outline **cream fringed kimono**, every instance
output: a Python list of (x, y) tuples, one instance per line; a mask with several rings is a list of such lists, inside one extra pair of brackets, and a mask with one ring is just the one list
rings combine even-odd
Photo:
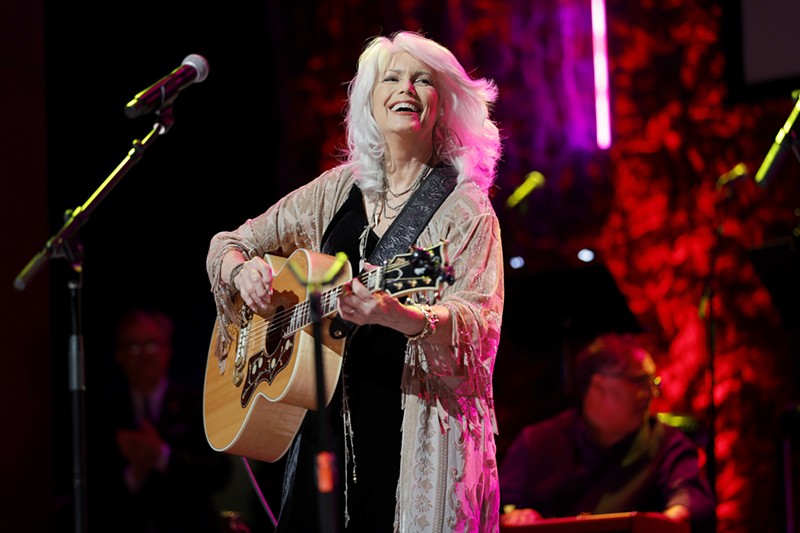
[[(403, 532), (496, 532), (499, 527), (499, 488), (494, 437), (497, 431), (492, 394), (492, 374), (499, 342), (503, 304), (503, 266), (499, 224), (487, 196), (470, 182), (460, 181), (418, 238), (417, 246), (430, 247), (446, 239), (448, 258), (455, 271), (455, 283), (443, 287), (438, 294), (417, 293), (447, 307), (454, 318), (451, 347), (411, 343), (407, 346), (401, 386), (403, 414), (400, 473), (396, 495), (395, 530)], [(221, 325), (236, 320), (226, 282), (219, 277), (222, 258), (231, 247), (241, 249), (247, 258), (268, 253), (287, 256), (300, 247), (319, 251), (326, 226), (347, 198), (354, 180), (344, 165), (331, 170), (282, 199), (263, 214), (242, 224), (236, 231), (219, 233), (212, 238), (207, 259), (207, 269)]]

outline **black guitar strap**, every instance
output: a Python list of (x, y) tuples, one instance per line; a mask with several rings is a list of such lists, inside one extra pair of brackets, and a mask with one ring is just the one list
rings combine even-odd
[[(398, 254), (408, 252), (446, 197), (452, 192), (457, 182), (457, 170), (451, 166), (441, 166), (433, 168), (429, 175), (412, 194), (404, 207), (376, 245), (373, 251), (367, 259), (370, 264), (380, 265), (391, 259)], [(330, 333), (333, 338), (341, 338), (351, 333), (356, 325), (341, 318), (337, 315), (331, 323)]]
[(454, 188), (457, 180), (457, 172), (455, 168), (448, 166), (434, 168), (428, 177), (412, 195), (404, 207), (382, 237), (368, 259), (369, 263), (376, 265), (382, 264), (398, 254), (407, 252), (414, 243), (437, 209)]

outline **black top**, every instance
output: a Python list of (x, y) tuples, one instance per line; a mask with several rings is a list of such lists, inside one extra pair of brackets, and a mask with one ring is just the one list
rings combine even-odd
[[(400, 385), (406, 340), (402, 333), (380, 326), (368, 325), (357, 328), (349, 338), (339, 383), (325, 414), (332, 441), (324, 447), (335, 454), (337, 466), (337, 483), (332, 509), (322, 508), (326, 531), (392, 531), (400, 460), (402, 414)], [(288, 454), (282, 506), (277, 532), (319, 531), (320, 507), (315, 479), (315, 468), (318, 445), (317, 440), (319, 420), (315, 412), (309, 411)], [(357, 273), (360, 258), (359, 239), (367, 223), (361, 192), (354, 186), (348, 199), (334, 217), (323, 238), (322, 252), (331, 255), (344, 251)], [(348, 465), (347, 498), (348, 528), (344, 527), (345, 503), (344, 424), (342, 414), (343, 385), (348, 398), (353, 432), (353, 447)], [(380, 239), (370, 230), (365, 255), (369, 256)]]

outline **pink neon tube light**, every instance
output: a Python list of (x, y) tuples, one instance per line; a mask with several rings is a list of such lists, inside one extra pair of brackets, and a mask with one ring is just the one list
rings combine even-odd
[(597, 146), (601, 149), (608, 149), (611, 144), (611, 136), (608, 70), (608, 60), (606, 42), (606, 35), (605, 0), (591, 0), (592, 23), (593, 57), (595, 93), (596, 127), (596, 138)]

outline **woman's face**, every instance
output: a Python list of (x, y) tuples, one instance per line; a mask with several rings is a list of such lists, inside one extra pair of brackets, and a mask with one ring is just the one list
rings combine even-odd
[(372, 113), (379, 127), (386, 137), (396, 135), (403, 139), (418, 141), (423, 139), (432, 142), (432, 133), (439, 111), (439, 95), (434, 83), (434, 78), (432, 70), (407, 52), (402, 52), (394, 55), (384, 71), (380, 73), (372, 94)]

